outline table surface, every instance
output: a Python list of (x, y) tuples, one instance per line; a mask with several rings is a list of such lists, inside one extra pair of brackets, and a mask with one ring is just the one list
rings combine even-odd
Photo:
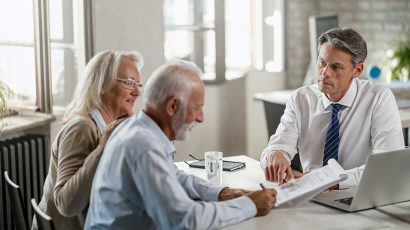
[[(410, 202), (401, 203), (399, 204), (386, 206), (359, 212), (349, 213), (312, 202), (308, 202), (299, 207), (285, 208), (274, 208), (267, 216), (252, 218), (236, 225), (227, 227), (227, 229), (324, 229), (382, 229), (386, 228), (393, 229), (410, 229)], [(231, 172), (223, 172), (223, 186), (228, 186), (233, 188), (260, 189), (259, 183), (265, 181), (263, 172), (258, 161), (244, 155), (227, 157), (226, 160), (239, 161), (246, 162), (246, 168)], [(176, 162), (177, 167), (188, 173), (201, 177), (206, 180), (205, 169), (190, 168), (185, 162)]]

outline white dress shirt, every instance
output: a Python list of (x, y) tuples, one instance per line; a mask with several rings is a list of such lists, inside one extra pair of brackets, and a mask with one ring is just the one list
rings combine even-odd
[[(351, 187), (357, 185), (369, 154), (404, 149), (404, 142), (399, 111), (393, 94), (388, 88), (376, 85), (366, 80), (354, 79), (348, 91), (338, 103), (344, 106), (339, 113), (340, 127), (340, 139), (338, 161), (343, 168), (348, 170), (349, 178), (340, 184), (340, 187)], [(274, 150), (281, 150), (289, 161), (299, 152), (301, 163), (305, 173), (322, 166), (326, 131), (331, 114), (330, 107), (332, 103), (318, 88), (316, 84), (299, 88), (291, 97), (286, 106), (285, 110), (275, 134), (271, 136), (268, 146), (261, 154), (261, 166), (265, 169), (267, 156)]]
[(256, 215), (256, 208), (250, 197), (244, 196), (229, 201), (217, 202), (219, 193), (222, 188), (214, 186), (196, 176), (186, 174), (174, 165), (172, 157), (175, 152), (175, 148), (155, 122), (142, 111), (138, 116), (134, 116), (122, 123), (112, 134), (106, 146), (94, 178), (85, 229), (214, 229), (237, 223)]

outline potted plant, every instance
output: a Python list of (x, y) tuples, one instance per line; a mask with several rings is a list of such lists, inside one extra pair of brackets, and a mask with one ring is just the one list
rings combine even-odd
[(9, 96), (12, 95), (12, 92), (10, 88), (1, 80), (0, 81), (0, 121), (3, 121), (3, 118), (7, 116), (9, 113), (6, 99), (8, 95)]
[(392, 61), (391, 66), (391, 80), (398, 80), (405, 81), (409, 80), (410, 66), (410, 39), (409, 39), (405, 42), (399, 43), (397, 47), (397, 48), (394, 49), (391, 57)]

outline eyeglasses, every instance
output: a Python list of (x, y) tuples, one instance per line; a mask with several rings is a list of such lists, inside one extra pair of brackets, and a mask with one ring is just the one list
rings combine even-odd
[(136, 82), (136, 81), (130, 78), (126, 79), (118, 78), (113, 78), (113, 80), (115, 80), (122, 81), (127, 89), (133, 90), (138, 87), (141, 88), (143, 87), (143, 84), (141, 83)]

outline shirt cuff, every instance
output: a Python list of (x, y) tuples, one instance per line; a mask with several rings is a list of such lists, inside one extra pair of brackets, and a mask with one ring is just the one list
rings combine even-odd
[(263, 152), (260, 161), (260, 165), (263, 170), (266, 168), (267, 160), (267, 158), (271, 155), (273, 151), (278, 151), (282, 153), (286, 160), (290, 163), (291, 161), (291, 157), (289, 153), (283, 150), (271, 148), (267, 147)]
[(219, 193), (222, 192), (220, 191), (226, 187), (214, 186), (211, 184), (210, 183), (205, 194), (204, 195), (203, 200), (206, 201), (218, 201)]
[(245, 195), (240, 197), (230, 200), (224, 202), (232, 203), (237, 207), (239, 207), (240, 208), (243, 215), (244, 219), (247, 219), (256, 216), (257, 212), (256, 206), (254, 203), (248, 196)]
[(345, 180), (339, 183), (339, 189), (345, 189), (355, 187), (357, 186), (359, 182), (364, 169), (364, 164), (363, 166), (354, 168), (349, 170), (345, 170), (345, 171), (348, 176), (349, 177)]

